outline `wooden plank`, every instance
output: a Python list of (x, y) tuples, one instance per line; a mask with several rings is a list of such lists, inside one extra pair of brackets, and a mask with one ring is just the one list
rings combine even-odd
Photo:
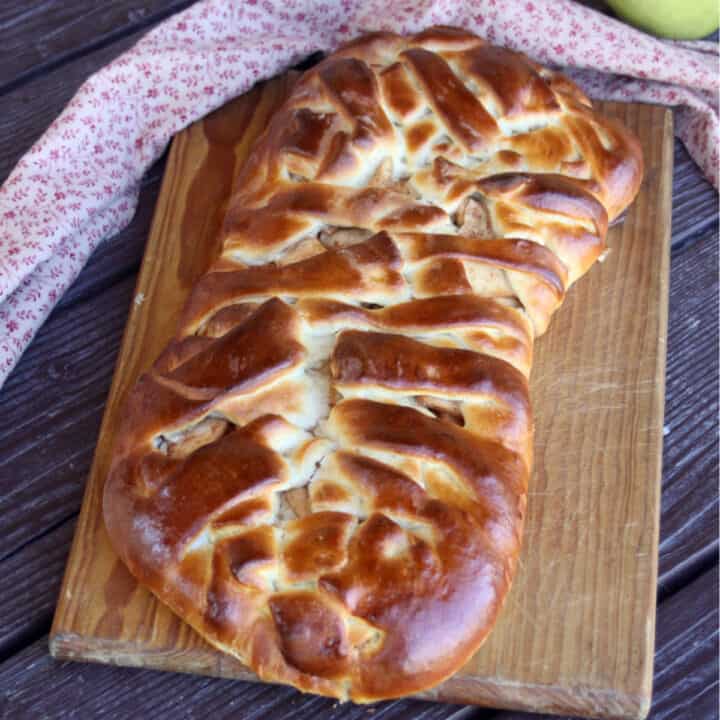
[(714, 568), (674, 595), (663, 605), (658, 626), (657, 637), (658, 648), (654, 686), (654, 697), (651, 716), (652, 720), (674, 720), (684, 717), (691, 717), (695, 720), (716, 720), (718, 716), (718, 657), (719, 653), (718, 632), (718, 568), (717, 563)]
[(74, 518), (48, 531), (34, 542), (22, 548), (11, 557), (2, 562), (2, 571), (0, 599), (0, 616), (2, 620), (0, 627), (0, 658), (4, 659), (27, 643), (48, 632), (52, 618), (75, 525)]
[[(655, 588), (668, 247), (671, 141), (669, 112), (645, 106), (607, 106), (608, 110), (623, 117), (643, 138), (649, 171), (643, 192), (623, 226), (614, 231), (611, 257), (579, 285), (539, 347), (534, 395), (538, 418), (537, 463), (522, 570), (506, 611), (487, 645), (464, 671), (433, 696), (437, 698), (570, 711), (641, 715), (648, 702)], [(260, 95), (240, 100), (180, 136), (174, 143), (138, 287), (145, 301), (132, 310), (71, 557), (53, 630), (52, 647), (54, 654), (247, 677), (238, 663), (212, 650), (133, 582), (108, 545), (100, 515), (100, 493), (121, 396), (169, 338), (184, 296), (212, 257), (220, 214), (206, 209), (221, 206), (237, 163), (227, 162), (227, 148), (248, 122), (255, 130), (244, 134), (236, 162), (265, 121), (260, 119), (282, 90), (274, 82)], [(642, 315), (623, 310), (638, 305), (648, 308)], [(197, 227), (198, 207), (207, 221)], [(576, 468), (583, 468), (583, 482), (578, 484)], [(568, 464), (567, 445), (574, 447)]]
[(89, 467), (128, 307), (135, 281), (131, 278), (112, 288), (96, 302), (81, 305), (76, 312), (62, 314), (43, 328), (23, 359), (22, 367), (9, 378), (2, 392), (3, 411), (0, 415), (0, 534), (3, 538), (2, 557), (7, 556), (47, 528), (75, 513), (81, 500), (84, 479)]
[(49, 69), (128, 34), (147, 29), (172, 14), (192, 4), (192, 0), (115, 0), (109, 3), (86, 0), (64, 0), (60, 3), (49, 0), (26, 0), (22, 2), (0, 4), (0, 35), (3, 41), (3, 61), (0, 67), (0, 93), (33, 75)]
[(712, 185), (705, 179), (681, 142), (676, 139), (674, 150), (673, 199), (672, 226), (672, 243), (674, 248), (690, 243), (693, 239), (714, 229), (717, 234), (719, 204), (718, 193)]
[(666, 381), (668, 401), (666, 407), (660, 557), (660, 593), (666, 592), (681, 583), (706, 559), (717, 552), (718, 498), (718, 448), (717, 421), (719, 410), (718, 392), (718, 240), (716, 230), (672, 258), (667, 370)]

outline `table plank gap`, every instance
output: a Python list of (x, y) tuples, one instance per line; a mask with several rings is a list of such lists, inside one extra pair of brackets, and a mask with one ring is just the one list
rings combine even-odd
[(672, 256), (683, 251), (694, 247), (699, 244), (713, 241), (717, 243), (720, 233), (720, 223), (718, 223), (717, 217), (708, 219), (702, 223), (702, 228), (698, 231), (693, 231), (683, 234), (682, 238), (673, 243), (672, 248)]
[[(658, 603), (665, 602), (692, 583), (699, 577), (716, 567), (720, 561), (720, 544), (716, 541), (688, 558), (687, 562), (677, 564), (671, 576), (665, 578), (658, 588)], [(717, 513), (714, 524), (717, 528)]]
[(47, 536), (52, 534), (59, 528), (65, 526), (77, 517), (78, 512), (72, 512), (66, 516), (54, 521), (27, 538), (23, 544), (13, 549), (12, 551), (5, 554), (0, 558), (0, 563), (4, 567), (16, 557), (28, 549), (32, 544), (37, 548), (42, 547), (42, 540)]

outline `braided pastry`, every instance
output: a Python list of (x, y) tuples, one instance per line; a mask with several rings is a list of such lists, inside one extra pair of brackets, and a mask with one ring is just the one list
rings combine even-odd
[(472, 656), (490, 631), (514, 575), (521, 537), (533, 441), (528, 382), (534, 337), (542, 333), (570, 286), (603, 252), (608, 221), (624, 209), (636, 194), (643, 170), (639, 144), (623, 127), (594, 113), (587, 98), (565, 77), (460, 30), (434, 27), (409, 38), (377, 33), (351, 43), (304, 74), (255, 147), (235, 185), (226, 214), (220, 256), (191, 292), (176, 337), (128, 395), (104, 496), (104, 516), (113, 545), (135, 576), (215, 646), (239, 658), (265, 680), (287, 683), (303, 690), (363, 702), (423, 691), (447, 678)]

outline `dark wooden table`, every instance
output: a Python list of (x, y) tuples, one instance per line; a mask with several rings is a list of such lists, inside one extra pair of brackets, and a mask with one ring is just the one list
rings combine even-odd
[[(47, 637), (80, 504), (164, 166), (162, 158), (145, 177), (138, 210), (131, 225), (97, 251), (38, 335), (0, 392), (0, 670), (0, 717), (10, 719), (50, 717), (292, 718), (484, 718), (520, 720), (530, 715), (412, 701), (395, 701), (367, 708), (342, 705), (285, 688), (155, 672), (53, 661), (48, 654)], [(656, 659), (653, 718), (717, 718), (718, 697), (718, 196), (676, 143), (673, 200), (671, 280)], [(190, 4), (185, 0), (15, 0), (0, 3), (0, 182), (64, 106), (85, 78), (134, 43), (149, 27)]]

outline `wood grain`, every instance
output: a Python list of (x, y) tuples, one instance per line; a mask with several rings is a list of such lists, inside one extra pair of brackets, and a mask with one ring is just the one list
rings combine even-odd
[(26, 382), (12, 381), (3, 389), (2, 412), (0, 416), (0, 535), (4, 539), (0, 556), (7, 556), (53, 525), (75, 514), (83, 493), (83, 469), (89, 466), (103, 411), (108, 387), (134, 282), (131, 277), (125, 283), (114, 286), (95, 304), (84, 305), (76, 314), (61, 316), (39, 337), (28, 359)]
[(659, 617), (657, 637), (658, 652), (656, 656), (657, 673), (655, 677), (652, 720), (676, 720), (689, 715), (696, 720), (717, 718), (718, 708), (718, 662), (720, 646), (718, 639), (718, 569), (717, 565), (677, 593), (665, 604)]
[[(651, 679), (662, 423), (672, 145), (669, 112), (653, 107), (608, 105), (606, 111), (622, 118), (643, 138), (648, 169), (643, 191), (625, 223), (613, 233), (610, 258), (578, 285), (538, 349), (533, 393), (537, 417), (536, 468), (522, 568), (507, 607), (489, 642), (465, 669), (433, 694), (432, 698), (541, 710), (638, 717), (648, 710)], [(52, 631), (51, 650), (54, 655), (244, 678), (250, 677), (241, 664), (215, 651), (135, 583), (110, 548), (99, 511), (102, 486), (121, 398), (171, 336), (184, 296), (212, 259), (222, 205), (238, 165), (290, 83), (283, 77), (232, 103), (179, 136), (173, 146), (107, 408)]]
[(695, 246), (672, 261), (667, 371), (668, 400), (664, 425), (665, 441), (661, 524), (663, 535), (660, 545), (660, 594), (666, 593), (690, 580), (700, 564), (716, 558), (718, 549), (718, 459), (719, 443), (717, 424), (720, 411), (718, 364), (719, 319), (718, 276), (718, 241), (716, 233), (699, 238)]
[(68, 553), (68, 546), (72, 538), (75, 524), (72, 519), (50, 529), (31, 544), (22, 548), (2, 563), (2, 590), (0, 594), (0, 616), (2, 620), (0, 627), (0, 659), (4, 659), (23, 646), (27, 639), (34, 639), (33, 635), (39, 631), (44, 635), (48, 630)]
[(698, 168), (683, 145), (678, 140), (675, 144), (674, 159), (673, 197), (672, 238), (673, 247), (680, 247), (708, 233), (718, 234), (718, 224), (719, 198), (717, 190), (698, 172)]

